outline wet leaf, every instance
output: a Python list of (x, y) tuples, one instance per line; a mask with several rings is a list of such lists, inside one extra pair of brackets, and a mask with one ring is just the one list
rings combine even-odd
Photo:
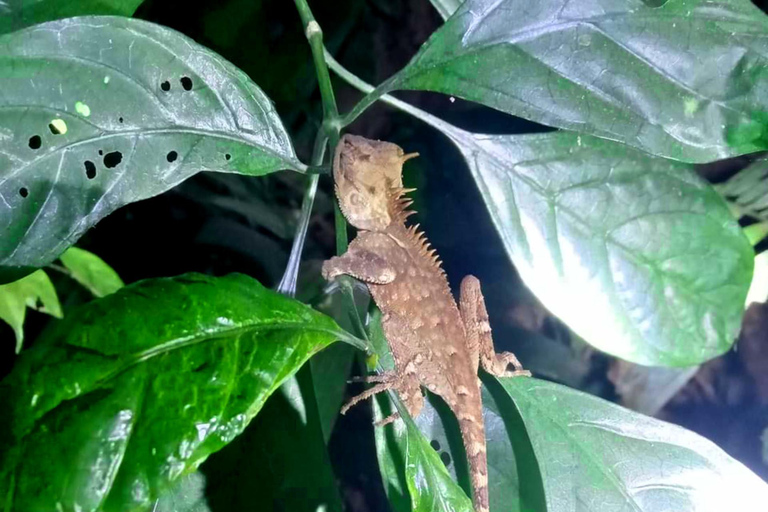
[(167, 491), (163, 493), (154, 506), (153, 512), (212, 512), (207, 502), (205, 495), (206, 478), (198, 470), (182, 477)]
[(713, 3), (696, 0), (643, 1), (639, 0), (547, 0), (531, 3), (508, 0), (467, 0), (432, 36), (410, 63), (381, 89), (386, 92), (398, 89), (430, 90), (465, 98), (536, 122), (618, 140), (654, 154), (692, 162), (703, 162), (768, 149), (768, 50), (768, 18), (748, 0)]
[(82, 307), (66, 318), (49, 336), (40, 338), (32, 349), (22, 354), (10, 375), (0, 385), (0, 399), (4, 417), (0, 425), (0, 498), (11, 510), (100, 510), (109, 511), (148, 510), (163, 490), (191, 472), (211, 454), (233, 440), (258, 413), (268, 396), (303, 365), (309, 357), (335, 340), (349, 337), (329, 318), (300, 303), (267, 290), (250, 277), (234, 274), (220, 279), (190, 273), (181, 277), (142, 281)]
[(691, 170), (691, 166), (655, 157), (606, 140), (565, 132), (520, 136), (471, 134), (443, 123), (438, 125), (463, 153), (507, 251), (526, 284), (548, 308), (593, 346), (629, 361), (645, 365), (688, 366), (701, 363), (730, 349), (738, 333), (753, 269), (753, 251), (721, 197)]
[(120, 206), (162, 193), (200, 171), (220, 171), (258, 176), (282, 169), (301, 170), (286, 133), (269, 100), (247, 76), (220, 57), (176, 32), (144, 21), (115, 17), (82, 17), (47, 23), (0, 37), (0, 230), (5, 234), (0, 241), (0, 282), (8, 281), (54, 260), (90, 227)]
[(444, 20), (448, 18), (458, 9), (461, 4), (463, 0), (431, 0), (433, 5), (440, 15)]
[(7, 0), (0, 3), (0, 34), (15, 31), (39, 23), (81, 15), (109, 14), (127, 16), (131, 16), (144, 0)]
[(102, 297), (113, 293), (124, 286), (124, 284), (117, 273), (99, 257), (88, 251), (75, 247), (70, 247), (60, 257), (61, 262), (68, 271), (70, 276), (86, 288), (96, 297)]
[(62, 318), (63, 314), (56, 292), (47, 274), (43, 270), (39, 270), (17, 281), (4, 285), (0, 285), (0, 319), (6, 322), (13, 328), (16, 341), (16, 353), (20, 352), (23, 344), (24, 336), (23, 326), (26, 314), (26, 308), (31, 308), (51, 315), (57, 318)]
[(559, 385), (535, 379), (501, 379), (502, 384), (520, 412), (541, 469), (548, 510), (553, 511), (593, 512), (597, 511), (626, 512), (690, 511), (703, 512), (719, 512), (723, 510), (738, 510), (744, 512), (762, 512), (768, 499), (768, 485), (742, 465), (708, 440), (681, 427), (643, 416), (605, 401)]

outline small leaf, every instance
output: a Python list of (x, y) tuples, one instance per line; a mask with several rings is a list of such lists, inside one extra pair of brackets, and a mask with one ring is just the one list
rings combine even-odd
[(21, 351), (24, 335), (23, 327), (27, 307), (49, 314), (57, 318), (62, 318), (63, 314), (56, 292), (47, 274), (43, 270), (39, 270), (21, 279), (6, 285), (0, 285), (0, 318), (13, 328), (16, 340), (16, 353)]
[(39, 23), (81, 15), (109, 14), (127, 16), (132, 16), (143, 0), (69, 0), (65, 1), (57, 0), (9, 0), (5, 2), (0, 2), (0, 34), (14, 31)]
[(753, 251), (721, 197), (691, 170), (691, 166), (655, 157), (606, 140), (565, 132), (520, 136), (472, 134), (443, 123), (436, 123), (455, 143), (465, 157), (504, 244), (520, 275), (542, 303), (594, 347), (632, 362), (645, 365), (688, 366), (700, 363), (728, 351), (737, 336), (753, 268)]
[(0, 406), (4, 412), (0, 438), (0, 501), (14, 510), (147, 510), (165, 489), (200, 465), (207, 457), (234, 439), (259, 411), (269, 395), (300, 368), (309, 357), (337, 339), (348, 337), (332, 320), (302, 304), (265, 289), (253, 279), (237, 274), (219, 278), (190, 274), (175, 278), (148, 280), (128, 286), (111, 295), (87, 304), (66, 318), (50, 336), (40, 338), (32, 349), (22, 354), (10, 375), (0, 385)]
[(247, 76), (228, 62), (177, 32), (140, 20), (116, 17), (80, 17), (42, 24), (0, 37), (0, 230), (5, 234), (0, 241), (0, 282), (11, 280), (55, 259), (93, 225), (118, 207), (162, 193), (200, 171), (229, 172), (257, 176), (283, 169), (303, 170), (296, 158), (287, 135), (268, 98)]
[(578, 131), (620, 141), (654, 154), (691, 162), (703, 162), (768, 149), (768, 72), (767, 17), (748, 0), (713, 3), (693, 0), (670, 0), (662, 3), (637, 0), (544, 0), (530, 4), (513, 0), (467, 0), (431, 37), (406, 67), (381, 87), (379, 93), (400, 89), (430, 90), (460, 97), (547, 125)]
[(675, 511), (717, 512), (727, 510), (746, 512), (763, 511), (768, 500), (768, 485), (746, 468), (708, 440), (681, 427), (643, 416), (597, 398), (546, 381), (519, 379), (499, 379), (521, 414), (541, 469), (548, 510), (582, 512), (612, 511), (644, 512)]
[(124, 286), (124, 284), (117, 273), (99, 257), (92, 253), (76, 247), (70, 247), (59, 257), (62, 263), (70, 273), (71, 277), (90, 291), (96, 297), (102, 297), (115, 292)]

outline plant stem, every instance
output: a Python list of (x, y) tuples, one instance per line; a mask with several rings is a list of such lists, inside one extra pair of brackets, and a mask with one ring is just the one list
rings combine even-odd
[(350, 123), (375, 101), (379, 100), (409, 114), (446, 133), (457, 133), (457, 128), (433, 115), (388, 94), (382, 94), (389, 82), (385, 82), (378, 87), (370, 85), (346, 69), (332, 57), (329, 52), (325, 51), (325, 58), (330, 68), (342, 79), (367, 95), (344, 117), (341, 123), (343, 127)]

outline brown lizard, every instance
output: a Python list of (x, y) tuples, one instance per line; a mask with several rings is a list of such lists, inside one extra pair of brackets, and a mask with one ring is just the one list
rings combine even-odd
[[(346, 134), (338, 144), (334, 157), (333, 170), (337, 196), (344, 216), (359, 232), (345, 254), (325, 261), (322, 275), (329, 280), (344, 273), (366, 283), (375, 302), (382, 311), (382, 325), (395, 362), (395, 370), (369, 377), (374, 386), (352, 400), (342, 409), (342, 413), (358, 402), (391, 388), (396, 391), (412, 417), (416, 417), (424, 405), (420, 385), (442, 397), (457, 418), (468, 457), (473, 495), (473, 505), (476, 512), (488, 512), (489, 504), (486, 448), (478, 366), (497, 376), (529, 375), (512, 353), (495, 354), (486, 309), (478, 279), (467, 275), (461, 283), (460, 302), (457, 306), (440, 263), (418, 226), (407, 227), (405, 221), (414, 212), (407, 209), (412, 202), (404, 195), (413, 190), (403, 189), (402, 168), (404, 161), (419, 155), (406, 153), (397, 145)], [(399, 418), (396, 412), (377, 424), (384, 425)], [(506, 371), (511, 363), (514, 371)]]

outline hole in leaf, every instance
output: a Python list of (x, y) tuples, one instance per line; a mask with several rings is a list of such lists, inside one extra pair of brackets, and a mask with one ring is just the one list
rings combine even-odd
[(170, 90), (171, 86), (170, 82), (169, 81), (165, 81), (161, 83), (161, 89), (166, 92)]
[(21, 187), (19, 190), (19, 195), (23, 198), (24, 198), (28, 197), (29, 193), (28, 189), (25, 187)]
[(119, 117), (118, 121), (120, 122), (118, 123), (123, 123), (124, 121), (123, 117)]
[(42, 140), (40, 136), (39, 135), (35, 135), (31, 137), (30, 138), (28, 144), (31, 149), (35, 150), (40, 148), (42, 144)]
[(231, 155), (227, 153), (226, 155), (225, 153), (225, 158), (226, 160), (230, 160), (231, 159)]
[(122, 160), (122, 153), (118, 151), (114, 151), (106, 154), (103, 159), (104, 166), (108, 168), (113, 168), (120, 164)]
[(94, 163), (88, 160), (87, 159), (84, 163), (85, 168), (86, 172), (86, 177), (89, 179), (93, 179), (96, 175), (96, 167)]
[(103, 155), (103, 150), (99, 150), (98, 153), (99, 155)]
[(440, 457), (443, 463), (446, 467), (449, 467), (451, 463), (451, 459), (450, 455), (446, 452), (442, 452), (441, 454), (440, 452)]
[(180, 79), (180, 82), (185, 91), (189, 91), (192, 89), (193, 85), (191, 78), (185, 76)]
[(436, 440), (432, 440), (430, 443), (430, 445), (434, 450), (439, 451), (440, 449), (440, 443)]
[(173, 162), (177, 159), (178, 155), (176, 151), (170, 151), (167, 155), (166, 157), (168, 162)]
[(55, 135), (65, 134), (67, 131), (67, 126), (65, 122), (61, 119), (54, 119), (48, 126), (51, 133)]

